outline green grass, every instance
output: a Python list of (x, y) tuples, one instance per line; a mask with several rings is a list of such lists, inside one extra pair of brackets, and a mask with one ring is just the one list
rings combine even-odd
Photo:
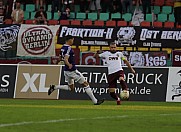
[(116, 104), (114, 101), (107, 101), (103, 104), (99, 106), (92, 105), (90, 101), (86, 101), (56, 100), (35, 100), (13, 99), (0, 99), (0, 132), (117, 132), (157, 132), (181, 132), (181, 103), (152, 102), (122, 102), (122, 105), (118, 106)]

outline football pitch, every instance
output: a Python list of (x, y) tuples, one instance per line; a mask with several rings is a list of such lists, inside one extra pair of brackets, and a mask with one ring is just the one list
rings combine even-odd
[(98, 106), (92, 105), (91, 101), (79, 100), (39, 100), (17, 99), (0, 99), (0, 132), (181, 132), (181, 103), (152, 102), (139, 102), (125, 101), (121, 103), (123, 104), (118, 107), (114, 101), (105, 101), (104, 104)]

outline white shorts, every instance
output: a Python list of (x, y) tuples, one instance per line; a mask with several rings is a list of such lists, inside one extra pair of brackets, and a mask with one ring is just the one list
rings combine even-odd
[(70, 85), (74, 84), (74, 79), (76, 83), (77, 82), (79, 82), (77, 83), (82, 84), (86, 81), (84, 77), (81, 72), (80, 72), (77, 70), (73, 71), (64, 71), (65, 80), (69, 83), (67, 84)]

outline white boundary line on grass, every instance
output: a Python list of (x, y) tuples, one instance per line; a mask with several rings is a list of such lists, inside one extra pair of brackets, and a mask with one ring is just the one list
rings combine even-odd
[[(125, 115), (121, 115), (123, 116), (105, 116), (101, 117), (87, 118), (75, 118), (63, 119), (53, 120), (41, 121), (33, 122), (35, 121), (24, 122), (10, 123), (4, 124), (0, 124), (0, 128), (4, 127), (19, 126), (34, 124), (41, 124), (52, 123), (63, 122), (72, 121), (87, 120), (97, 120), (106, 119), (121, 118), (134, 117), (138, 117), (135, 115), (136, 116), (132, 115), (134, 116), (130, 115), (131, 116)], [(181, 115), (181, 113), (176, 113), (178, 114), (159, 114), (154, 116), (170, 116), (177, 115)], [(145, 116), (153, 116), (151, 115), (142, 115), (142, 117)], [(139, 116), (140, 118), (140, 115)]]

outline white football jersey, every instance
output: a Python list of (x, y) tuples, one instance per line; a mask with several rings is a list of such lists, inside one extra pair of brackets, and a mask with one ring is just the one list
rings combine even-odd
[(111, 53), (110, 51), (106, 51), (104, 52), (100, 54), (99, 53), (99, 57), (103, 58), (106, 62), (107, 64), (108, 70), (108, 74), (111, 74), (116, 72), (120, 70), (124, 70), (122, 68), (122, 62), (121, 60), (125, 59), (125, 57), (122, 52)]

